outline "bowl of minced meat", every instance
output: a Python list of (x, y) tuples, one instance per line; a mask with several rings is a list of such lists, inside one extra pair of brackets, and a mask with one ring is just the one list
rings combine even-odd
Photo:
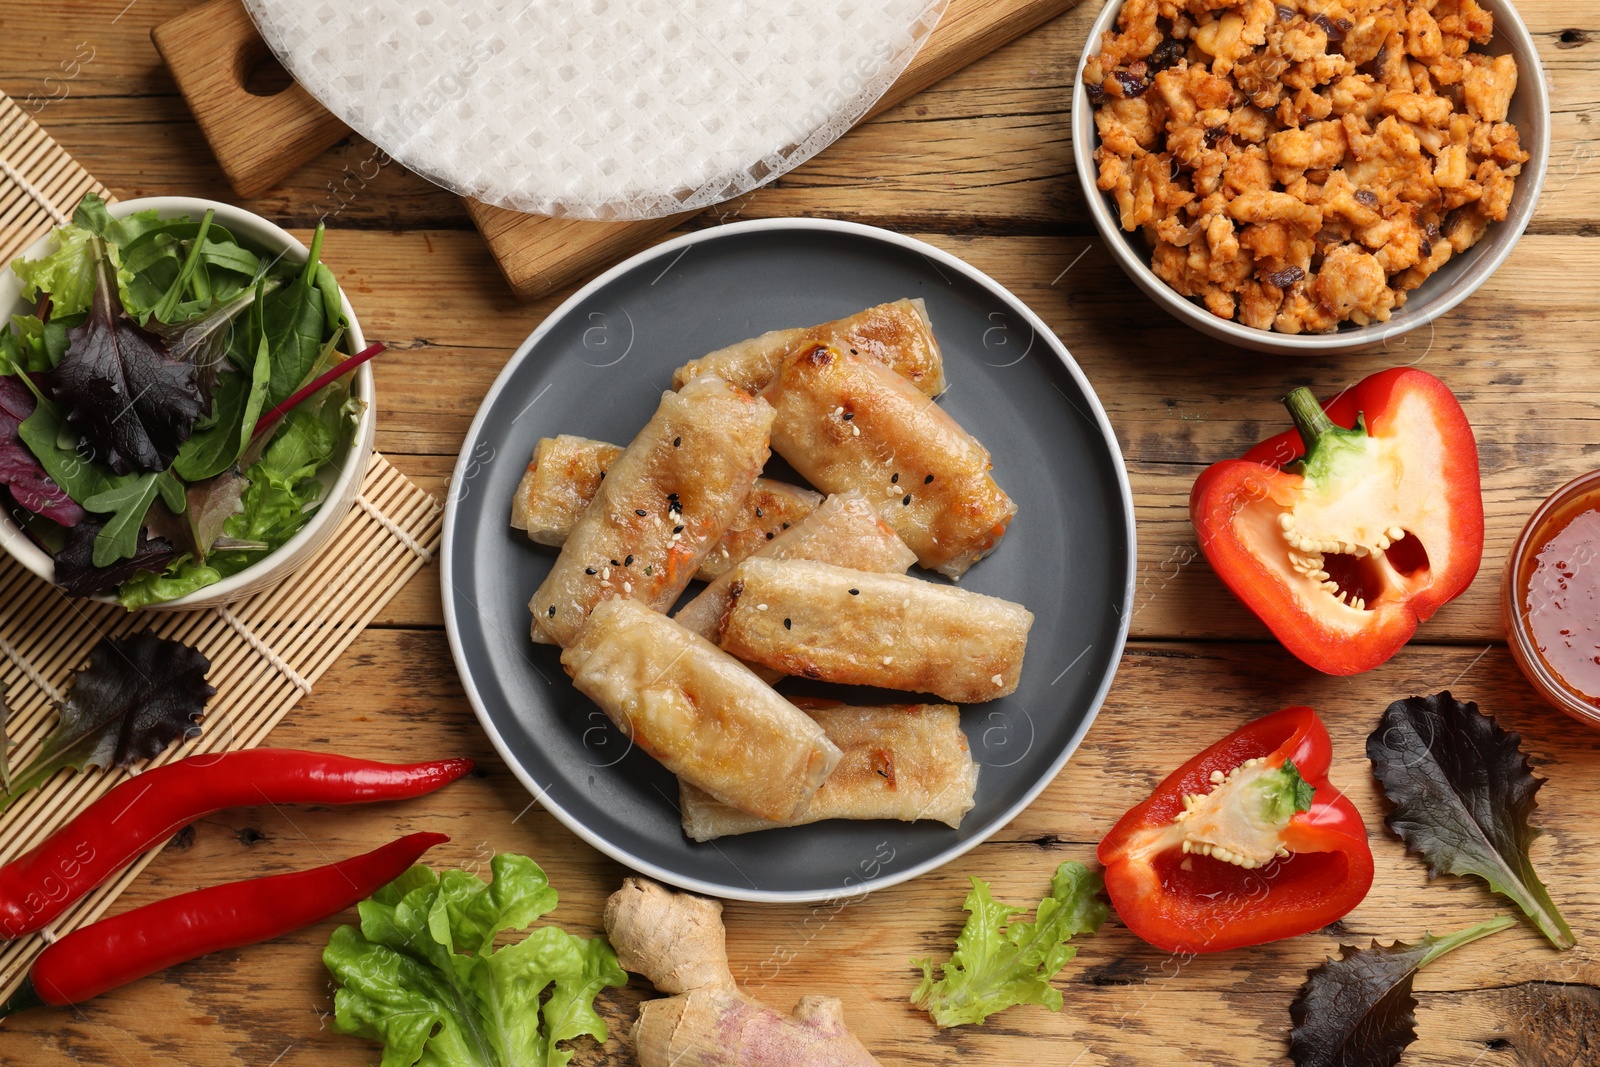
[(1074, 90), (1073, 147), (1090, 209), (1112, 253), (1133, 280), (1168, 311), (1213, 337), (1265, 352), (1330, 352), (1381, 345), (1444, 314), (1476, 290), (1507, 257), (1535, 208), (1549, 153), (1549, 102), (1532, 39), (1510, 3), (1479, 4), (1476, 0), (1244, 0), (1130, 0), (1108, 4), (1091, 31)]

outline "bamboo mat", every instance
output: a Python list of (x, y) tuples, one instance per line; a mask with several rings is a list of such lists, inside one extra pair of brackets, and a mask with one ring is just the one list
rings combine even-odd
[[(355, 503), (321, 554), (282, 584), (233, 605), (187, 612), (129, 613), (118, 606), (69, 598), (6, 555), (0, 558), (0, 674), (10, 709), (11, 766), (19, 770), (33, 757), (56, 722), (55, 705), (98, 640), (147, 629), (198, 648), (212, 662), (207, 680), (219, 690), (208, 706), (201, 737), (175, 745), (151, 766), (188, 756), (256, 747), (416, 571), (435, 557), (443, 521), (436, 501), (375, 453)], [(0, 270), (20, 250), (66, 220), (84, 192), (107, 193), (11, 99), (0, 92)], [(61, 773), (0, 815), (0, 863), (20, 855), (126, 777), (123, 772)], [(159, 845), (62, 915), (50, 930), (0, 947), (0, 1000), (10, 996), (49, 937), (65, 933), (99, 917), (160, 849)]]

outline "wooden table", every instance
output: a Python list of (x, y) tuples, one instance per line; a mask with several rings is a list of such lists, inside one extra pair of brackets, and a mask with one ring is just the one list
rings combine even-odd
[[(735, 969), (782, 1009), (809, 991), (843, 996), (852, 1027), (886, 1064), (1224, 1064), (1284, 1062), (1289, 1004), (1306, 971), (1339, 944), (1452, 930), (1507, 908), (1475, 882), (1429, 879), (1386, 830), (1362, 742), (1391, 699), (1450, 688), (1518, 730), (1543, 776), (1536, 862), (1581, 942), (1561, 956), (1523, 927), (1445, 958), (1419, 977), (1419, 1037), (1405, 1063), (1494, 1066), (1600, 1063), (1600, 827), (1600, 736), (1541, 703), (1510, 662), (1500, 622), (1500, 578), (1508, 546), (1535, 505), (1561, 483), (1600, 464), (1600, 142), (1600, 26), (1562, 0), (1522, 0), (1553, 89), (1555, 150), (1548, 184), (1531, 230), (1488, 286), (1436, 325), (1367, 355), (1291, 361), (1226, 349), (1175, 323), (1133, 289), (1092, 232), (1068, 146), (1070, 74), (1097, 4), (1087, 3), (847, 136), (817, 161), (692, 223), (801, 214), (856, 219), (919, 236), (970, 260), (1028, 301), (1064, 339), (1103, 398), (1127, 460), (1137, 504), (1140, 566), (1133, 636), (1109, 699), (1077, 757), (1034, 805), (993, 839), (948, 867), (840, 910), (734, 904), (726, 910)], [(1245, 720), (1295, 702), (1321, 710), (1336, 742), (1334, 777), (1367, 816), (1378, 873), (1370, 897), (1335, 928), (1282, 943), (1179, 962), (1109, 923), (1060, 978), (1066, 1010), (1013, 1009), (983, 1027), (940, 1032), (908, 1005), (910, 957), (949, 952), (969, 874), (988, 878), (1003, 900), (1034, 902), (1062, 859), (1092, 860), (1096, 840), (1176, 763)], [(1191, 481), (1206, 463), (1238, 453), (1285, 422), (1276, 398), (1299, 384), (1326, 395), (1396, 362), (1441, 375), (1459, 395), (1479, 435), (1489, 526), (1479, 578), (1388, 665), (1351, 680), (1322, 677), (1294, 660), (1229, 596), (1198, 555), (1186, 508)], [(493, 755), (466, 703), (445, 647), (436, 567), (422, 572), (273, 735), (273, 743), (390, 758), (460, 751), (480, 759), (484, 774), (425, 801), (355, 811), (240, 809), (201, 821), (155, 861), (118, 908), (219, 881), (297, 868), (365, 850), (403, 829), (443, 829), (454, 837), (431, 861), (471, 865), (502, 849), (534, 854), (563, 894), (558, 919), (587, 931), (624, 874), (542, 812)], [(379, 169), (371, 145), (354, 137), (249, 207), (304, 234), (325, 213), (331, 230), (325, 249), (372, 337), (391, 347), (377, 365), (380, 448), (416, 481), (441, 492), (473, 411), (506, 357), (565, 293), (525, 306), (513, 302), (455, 198), (392, 165)], [(329, 1031), (330, 985), (319, 958), (331, 921), (293, 937), (177, 967), (73, 1011), (26, 1013), (0, 1026), (0, 1064), (354, 1065), (376, 1061), (373, 1047)], [(81, 0), (0, 7), (0, 89), (40, 106), (38, 120), (120, 197), (172, 193), (232, 197), (148, 39), (149, 28), (186, 8), (188, 0)], [(601, 1003), (619, 1036), (647, 990), (638, 982)], [(580, 1048), (576, 1064), (633, 1064), (624, 1039)]]

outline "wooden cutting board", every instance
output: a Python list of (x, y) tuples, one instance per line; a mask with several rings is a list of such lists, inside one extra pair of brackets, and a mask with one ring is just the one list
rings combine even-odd
[[(351, 132), (297, 83), (281, 88), (259, 86), (257, 74), (272, 63), (270, 53), (239, 0), (212, 0), (156, 27), (150, 34), (235, 191), (242, 197), (256, 197)], [(522, 214), (468, 199), (464, 203), (507, 281), (520, 299), (531, 299), (571, 283), (640, 248), (697, 212), (644, 221), (598, 222)], [(953, 0), (923, 48), (866, 117), (878, 114), (1080, 2), (1076, 0)]]

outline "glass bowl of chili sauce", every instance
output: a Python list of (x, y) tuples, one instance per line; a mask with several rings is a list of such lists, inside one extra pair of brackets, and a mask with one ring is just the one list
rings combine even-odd
[(1551, 703), (1589, 725), (1600, 726), (1600, 470), (1571, 481), (1551, 495), (1530, 517), (1508, 557), (1503, 584), (1503, 611), (1508, 643), (1514, 659), (1531, 684)]

